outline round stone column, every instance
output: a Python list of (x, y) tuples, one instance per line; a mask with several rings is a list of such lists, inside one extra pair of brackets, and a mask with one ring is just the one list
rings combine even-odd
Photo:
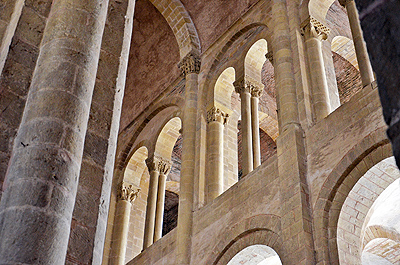
[(301, 24), (303, 36), (304, 34), (309, 64), (309, 70), (311, 78), (312, 94), (312, 99), (315, 117), (317, 121), (321, 120), (330, 114), (331, 110), (329, 95), (329, 91), (323, 57), (322, 48), (322, 41), (327, 39), (330, 30), (320, 22), (311, 16)]
[(72, 216), (76, 196), (85, 138), (97, 68), (108, 3), (108, 0), (54, 0), (45, 28), (38, 58), (28, 95), (21, 123), (18, 132), (6, 176), (5, 188), (0, 205), (0, 264), (31, 264), (33, 261), (38, 264), (64, 264), (66, 255)]
[(118, 265), (125, 265), (125, 260), (126, 250), (128, 238), (130, 216), (132, 204), (137, 197), (140, 190), (141, 189), (124, 182), (119, 185), (117, 196), (117, 201), (113, 232), (112, 253), (113, 264)]
[(166, 182), (167, 176), (171, 168), (171, 164), (170, 162), (165, 160), (161, 160), (159, 166), (159, 170), (160, 174), (158, 184), (157, 200), (156, 211), (155, 227), (154, 238), (154, 243), (162, 237), (163, 219), (164, 212), (165, 198), (165, 194)]
[(177, 233), (177, 243), (176, 252), (177, 254), (176, 263), (182, 265), (189, 265), (191, 254), (191, 244), (193, 217), (193, 203), (194, 185), (195, 165), (196, 143), (197, 100), (198, 94), (198, 77), (200, 70), (200, 57), (192, 51), (180, 61), (179, 66), (185, 77), (185, 102), (183, 110), (182, 133), (182, 155), (180, 183), (180, 190), (178, 216)]
[(221, 194), (222, 194), (224, 186), (224, 126), (226, 123), (229, 116), (219, 109), (213, 106), (207, 113), (207, 172), (208, 172), (206, 181), (207, 189), (207, 203), (209, 203)]
[(144, 250), (154, 243), (154, 234), (155, 224), (156, 208), (157, 202), (158, 184), (160, 172), (159, 171), (159, 159), (154, 157), (145, 161), (148, 167), (150, 174), (149, 186), (148, 193), (146, 211), (145, 225), (143, 245), (143, 250)]
[(370, 62), (369, 57), (363, 35), (359, 19), (358, 11), (354, 0), (339, 0), (340, 4), (346, 8), (349, 20), (350, 27), (352, 34), (355, 50), (359, 67), (363, 87), (369, 85), (375, 80), (373, 70)]
[(240, 94), (241, 102), (241, 120), (242, 142), (242, 176), (244, 177), (253, 170), (253, 160), (252, 135), (251, 112), (251, 95), (250, 91), (252, 86), (250, 82), (244, 80), (244, 78), (234, 82), (235, 91)]
[(261, 165), (260, 139), (259, 128), (259, 109), (258, 111), (259, 103), (259, 97), (261, 96), (262, 92), (262, 84), (253, 84), (251, 88), (251, 118), (252, 136), (253, 158), (253, 167), (256, 168)]

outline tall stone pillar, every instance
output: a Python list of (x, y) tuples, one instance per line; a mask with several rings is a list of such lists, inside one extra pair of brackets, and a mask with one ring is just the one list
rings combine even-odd
[(113, 236), (112, 249), (112, 265), (125, 265), (125, 260), (126, 250), (128, 237), (131, 208), (132, 204), (137, 197), (140, 190), (141, 189), (134, 186), (124, 182), (122, 182), (119, 186), (117, 193), (117, 202), (115, 215)]
[(163, 219), (165, 200), (165, 194), (166, 182), (167, 176), (170, 171), (171, 167), (171, 163), (168, 161), (164, 160), (160, 160), (159, 166), (159, 170), (160, 174), (158, 184), (157, 200), (156, 211), (155, 227), (154, 238), (154, 243), (162, 237)]
[(234, 82), (235, 91), (240, 94), (241, 102), (241, 120), (242, 142), (242, 175), (245, 176), (253, 170), (253, 158), (252, 141), (251, 108), (251, 92), (252, 84), (243, 78)]
[(364, 41), (363, 35), (359, 19), (358, 11), (354, 0), (339, 0), (340, 4), (346, 8), (349, 20), (350, 27), (352, 34), (355, 50), (359, 67), (363, 87), (364, 87), (370, 84), (375, 80), (373, 70), (369, 58), (366, 45)]
[(299, 114), (297, 100), (295, 77), (293, 70), (293, 61), (288, 13), (287, 12), (286, 0), (272, 0), (273, 27), (273, 37), (272, 44), (274, 55), (274, 64), (277, 98), (279, 121), (279, 136), (277, 140), (278, 169), (280, 181), (280, 191), (281, 201), (289, 202), (281, 206), (281, 224), (283, 248), (292, 250), (282, 257), (282, 264), (315, 264), (313, 242), (312, 226), (310, 214), (310, 207), (308, 203), (308, 188), (306, 178), (306, 158), (305, 151), (304, 134), (299, 121)]
[(154, 243), (154, 238), (156, 209), (157, 203), (158, 183), (160, 174), (159, 167), (160, 162), (158, 158), (154, 157), (153, 158), (147, 159), (146, 163), (148, 167), (150, 175), (148, 194), (147, 201), (146, 212), (145, 225), (143, 245), (143, 250), (144, 250)]
[(317, 121), (321, 120), (330, 114), (331, 110), (329, 95), (329, 91), (323, 57), (322, 48), (322, 41), (327, 39), (330, 30), (320, 22), (312, 17), (310, 17), (302, 23), (301, 27), (305, 40), (309, 64), (309, 70), (311, 78), (312, 94), (312, 99), (315, 116)]
[(31, 264), (33, 260), (38, 264), (65, 264), (66, 253), (82, 158), (84, 142), (89, 115), (108, 3), (108, 0), (54, 0), (44, 33), (37, 62), (22, 119), (7, 172), (5, 187), (0, 206), (0, 264)]
[(219, 109), (213, 106), (207, 113), (207, 177), (206, 181), (207, 185), (207, 203), (211, 202), (223, 192), (224, 182), (224, 126), (226, 123), (229, 116)]
[(252, 137), (253, 159), (253, 167), (256, 168), (261, 165), (260, 139), (259, 128), (259, 109), (258, 111), (259, 103), (259, 99), (262, 93), (262, 84), (253, 84), (251, 88), (251, 117), (252, 133)]
[(178, 217), (177, 232), (177, 264), (184, 265), (189, 265), (190, 261), (193, 214), (194, 178), (195, 172), (196, 131), (197, 109), (198, 77), (200, 70), (200, 57), (193, 52), (191, 52), (180, 62), (179, 66), (185, 77), (185, 103), (183, 113), (183, 120), (182, 125), (183, 129), (182, 136), (182, 159), (181, 166), (180, 191)]

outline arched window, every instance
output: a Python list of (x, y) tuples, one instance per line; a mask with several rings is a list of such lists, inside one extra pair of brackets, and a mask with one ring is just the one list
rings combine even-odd
[(252, 245), (242, 250), (233, 257), (228, 263), (228, 265), (283, 265), (278, 255), (272, 248), (265, 245)]

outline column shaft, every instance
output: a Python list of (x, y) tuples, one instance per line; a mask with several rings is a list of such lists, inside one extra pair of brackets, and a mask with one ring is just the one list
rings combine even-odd
[(369, 57), (363, 35), (355, 2), (354, 0), (346, 0), (346, 7), (350, 25), (351, 30), (353, 39), (358, 63), (363, 86), (369, 85), (371, 83), (375, 80), (373, 70), (370, 62)]
[(206, 181), (207, 183), (207, 203), (211, 202), (223, 192), (224, 184), (224, 127), (226, 120), (228, 116), (223, 112), (215, 107), (212, 107), (207, 113), (207, 166), (208, 172)]
[(117, 202), (116, 209), (114, 225), (114, 234), (112, 250), (112, 265), (125, 265), (125, 260), (126, 250), (128, 237), (130, 216), (131, 210), (131, 203), (122, 199)]
[(177, 248), (176, 250), (177, 256), (176, 260), (178, 265), (189, 265), (191, 256), (191, 244), (192, 230), (194, 182), (195, 168), (196, 134), (197, 106), (198, 82), (198, 76), (200, 69), (200, 60), (198, 56), (190, 52), (180, 63), (180, 67), (185, 76), (185, 103), (183, 113), (182, 154), (179, 203), (177, 233)]
[(239, 93), (241, 100), (241, 123), (242, 145), (242, 176), (245, 176), (253, 170), (253, 152), (252, 131), (251, 108), (251, 89), (252, 85), (247, 81), (243, 78), (234, 82), (235, 89), (237, 93)]
[(330, 114), (331, 110), (329, 95), (329, 89), (327, 81), (322, 49), (322, 40), (327, 38), (329, 30), (319, 22), (312, 18), (309, 18), (303, 25), (303, 33), (305, 36), (305, 40), (308, 57), (311, 80), (312, 92), (312, 99), (315, 116), (317, 121), (321, 120)]
[(86, 131), (97, 68), (108, 3), (108, 0), (90, 0), (83, 2), (79, 0), (55, 0), (45, 28), (38, 58), (22, 119), (7, 172), (5, 187), (0, 206), (0, 242), (0, 264), (30, 263), (34, 260), (41, 264), (63, 264), (65, 261), (73, 208), (75, 201)]
[(117, 197), (118, 197), (116, 208), (113, 230), (111, 264), (114, 265), (125, 265), (125, 258), (128, 239), (129, 227), (131, 208), (132, 203), (136, 199), (140, 189), (135, 187), (124, 182), (119, 185)]
[(143, 246), (143, 250), (144, 250), (153, 244), (156, 212), (157, 199), (158, 181), (160, 173), (156, 170), (153, 167), (150, 172), (150, 176), (149, 187), (147, 202), (146, 213), (145, 226)]
[(258, 109), (259, 105), (259, 97), (261, 94), (261, 89), (257, 88), (257, 89), (252, 90), (251, 105), (251, 117), (252, 137), (253, 159), (253, 167), (256, 168), (261, 165), (260, 139), (259, 126), (259, 113)]
[(154, 243), (162, 237), (163, 219), (164, 210), (165, 198), (166, 178), (167, 178), (166, 174), (163, 172), (161, 172), (159, 177), (158, 188), (157, 198), (156, 213), (155, 226), (154, 239)]

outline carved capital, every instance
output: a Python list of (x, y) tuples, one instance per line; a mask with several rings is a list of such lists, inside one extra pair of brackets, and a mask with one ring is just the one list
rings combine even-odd
[(134, 201), (137, 197), (141, 189), (125, 182), (122, 182), (119, 186), (117, 196), (119, 200), (123, 200), (133, 203)]
[(158, 156), (154, 156), (153, 158), (145, 160), (148, 167), (149, 171), (157, 171), (162, 174), (167, 175), (169, 172), (171, 168), (171, 162)]
[(266, 54), (265, 55), (266, 59), (268, 59), (271, 63), (272, 65), (274, 63), (273, 54), (273, 53), (274, 52), (270, 51)]
[(207, 123), (213, 122), (216, 121), (221, 123), (224, 125), (226, 124), (229, 116), (230, 115), (225, 113), (219, 109), (215, 107), (212, 107), (211, 109), (207, 111)]
[(250, 93), (251, 91), (251, 83), (244, 79), (239, 79), (241, 80), (236, 80), (233, 84), (235, 88), (235, 91), (240, 94), (243, 93)]
[(330, 29), (327, 27), (321, 22), (314, 18), (310, 16), (301, 24), (301, 31), (302, 35), (306, 37), (306, 39), (313, 38), (317, 38), (321, 40), (325, 40), (327, 39), (330, 32)]
[(351, 2), (355, 1), (353, 0), (339, 0), (339, 3), (344, 7), (348, 6), (346, 5), (349, 4)]
[(260, 97), (263, 89), (263, 84), (260, 83), (246, 76), (245, 80), (238, 80), (234, 82), (235, 91), (240, 94), (244, 92), (250, 93), (253, 97)]
[(251, 88), (251, 93), (252, 97), (256, 97), (259, 98), (262, 94), (263, 90), (262, 86), (253, 84)]
[(193, 52), (190, 52), (184, 57), (178, 65), (185, 77), (187, 74), (194, 73), (199, 74), (200, 70), (201, 62), (201, 60), (199, 56)]

